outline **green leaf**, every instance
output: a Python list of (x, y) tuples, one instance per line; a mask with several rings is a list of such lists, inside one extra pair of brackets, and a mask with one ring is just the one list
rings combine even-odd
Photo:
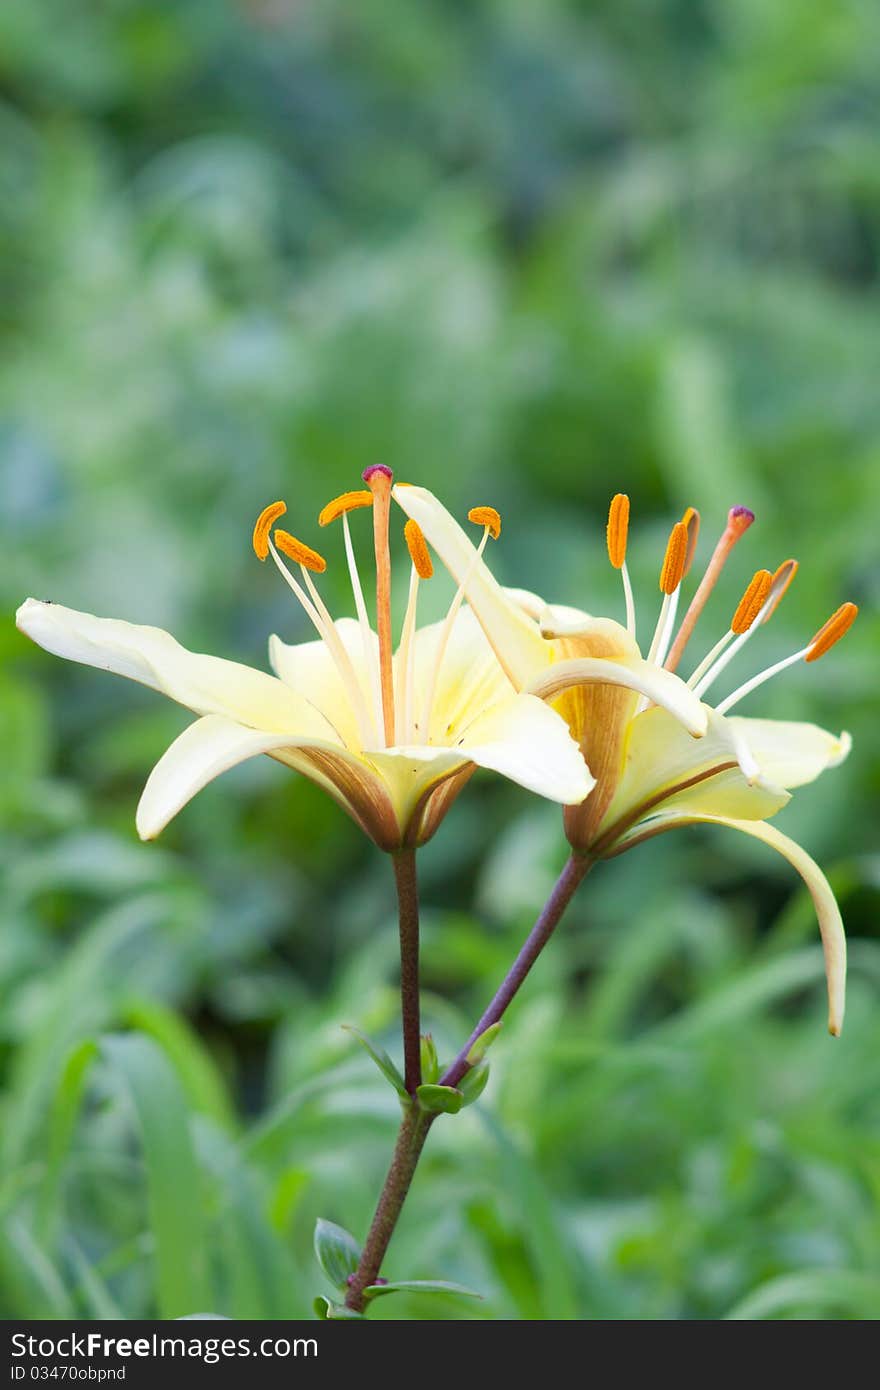
[(462, 1091), (452, 1087), (434, 1084), (423, 1084), (417, 1088), (417, 1097), (422, 1109), (430, 1113), (445, 1113), (454, 1114), (461, 1110), (464, 1100)]
[(469, 1070), (459, 1083), (459, 1089), (463, 1096), (463, 1105), (467, 1106), (477, 1100), (484, 1090), (489, 1078), (490, 1067), (488, 1061), (483, 1061)]
[(387, 1052), (373, 1043), (361, 1030), (352, 1025), (342, 1025), (344, 1029), (352, 1034), (368, 1053), (380, 1071), (397, 1092), (401, 1099), (409, 1102), (410, 1098), (405, 1085), (403, 1078)]
[(482, 1060), (487, 1050), (491, 1046), (501, 1029), (502, 1022), (498, 1021), (487, 1028), (479, 1035), (468, 1051), (466, 1059), (471, 1067)]
[(71, 1289), (78, 1307), (82, 1303), (87, 1317), (97, 1320), (122, 1320), (126, 1316), (116, 1302), (94, 1264), (86, 1256), (72, 1236), (68, 1236), (66, 1243), (66, 1253), (76, 1277)]
[(211, 1211), (210, 1237), (214, 1251), (212, 1264), (223, 1292), (223, 1311), (235, 1320), (270, 1320), (283, 1318), (292, 1304), (306, 1296), (306, 1288), (296, 1287), (303, 1274), (284, 1240), (279, 1240), (271, 1224), (268, 1207), (269, 1193), (259, 1172), (242, 1160), (240, 1148), (228, 1134), (203, 1116), (195, 1117), (197, 1151), (204, 1170), (212, 1178), (217, 1190), (216, 1206)]
[(314, 1247), (316, 1256), (323, 1271), (332, 1284), (341, 1289), (346, 1289), (348, 1277), (356, 1272), (361, 1256), (361, 1248), (353, 1236), (343, 1228), (332, 1222), (319, 1218), (316, 1224), (314, 1235)]
[(72, 1319), (79, 1315), (72, 1302), (70, 1292), (60, 1274), (56, 1262), (37, 1241), (23, 1220), (16, 1216), (5, 1221), (0, 1229), (0, 1274), (4, 1288), (9, 1289), (19, 1304), (35, 1312), (37, 1317), (55, 1321)]
[(726, 1320), (762, 1320), (800, 1313), (816, 1316), (838, 1310), (854, 1318), (873, 1318), (880, 1304), (880, 1279), (873, 1275), (843, 1269), (823, 1268), (784, 1275), (770, 1280), (741, 1299), (726, 1315)]
[(370, 1299), (397, 1292), (410, 1292), (424, 1294), (435, 1294), (482, 1299), (481, 1294), (464, 1286), (452, 1282), (433, 1280), (404, 1280), (366, 1286), (363, 1297)]
[(210, 1054), (200, 1039), (179, 1014), (153, 1000), (133, 998), (126, 1003), (123, 1013), (123, 1021), (135, 1030), (153, 1037), (165, 1053), (175, 1070), (193, 1109), (208, 1115), (221, 1127), (230, 1130), (235, 1127), (234, 1110), (221, 1077)]
[(439, 1060), (435, 1043), (431, 1034), (421, 1036), (421, 1070), (424, 1081), (431, 1084), (436, 1082), (440, 1074)]
[(39, 1197), (37, 1220), (38, 1237), (51, 1249), (60, 1219), (62, 1199), (63, 1171), (80, 1110), (90, 1069), (98, 1053), (97, 1041), (88, 1037), (69, 1050), (52, 1104), (48, 1125), (47, 1162)]
[(169, 1320), (215, 1303), (206, 1260), (208, 1244), (204, 1220), (204, 1195), (190, 1130), (186, 1098), (168, 1059), (152, 1039), (133, 1034), (104, 1036), (100, 1050), (121, 1081), (132, 1103), (142, 1139), (150, 1214), (150, 1229), (155, 1242), (156, 1292), (159, 1318)]
[(335, 1304), (324, 1296), (317, 1296), (312, 1304), (316, 1315), (319, 1320), (363, 1320), (364, 1315), (341, 1305)]

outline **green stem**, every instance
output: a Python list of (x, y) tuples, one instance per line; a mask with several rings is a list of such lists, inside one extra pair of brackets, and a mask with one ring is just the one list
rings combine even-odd
[(362, 1313), (366, 1304), (362, 1291), (376, 1280), (408, 1192), (431, 1124), (435, 1116), (423, 1112), (415, 1102), (407, 1107), (400, 1127), (391, 1164), (361, 1256), (357, 1271), (352, 1275), (345, 1301), (348, 1308)]

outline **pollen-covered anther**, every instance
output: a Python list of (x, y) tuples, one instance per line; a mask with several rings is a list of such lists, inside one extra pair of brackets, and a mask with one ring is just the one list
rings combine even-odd
[(625, 563), (630, 509), (630, 498), (625, 494), (618, 493), (612, 499), (609, 509), (606, 536), (609, 559), (613, 568), (620, 570)]
[(497, 540), (501, 532), (501, 517), (499, 512), (491, 506), (478, 506), (470, 509), (468, 513), (468, 519), (473, 523), (487, 528), (493, 539)]
[(677, 522), (673, 527), (669, 538), (658, 585), (664, 594), (671, 595), (678, 587), (683, 577), (687, 555), (688, 541), (687, 527), (681, 522)]
[(431, 578), (434, 572), (433, 565), (426, 540), (416, 520), (411, 519), (406, 522), (404, 529), (404, 536), (414, 569), (419, 578), (423, 580)]
[(344, 514), (357, 509), (373, 506), (373, 493), (365, 489), (347, 491), (333, 499), (324, 506), (319, 515), (318, 520), (321, 527), (327, 526)]
[(263, 509), (256, 521), (253, 532), (253, 548), (258, 558), (263, 561), (269, 556), (269, 534), (275, 522), (287, 512), (286, 502), (276, 501)]
[(691, 568), (697, 545), (701, 520), (700, 513), (696, 508), (687, 507), (681, 520), (686, 529), (688, 538), (683, 577), (687, 576)]
[(283, 529), (279, 529), (274, 531), (274, 541), (278, 549), (289, 558), (309, 570), (322, 574), (326, 569), (326, 560), (316, 551)]
[(766, 623), (775, 612), (790, 585), (794, 579), (799, 567), (799, 562), (794, 559), (787, 559), (777, 569), (773, 575), (762, 622)]
[(763, 569), (756, 572), (745, 591), (731, 621), (730, 628), (733, 633), (741, 635), (750, 629), (758, 616), (770, 592), (773, 577), (768, 570)]
[(854, 622), (859, 610), (857, 605), (851, 602), (846, 602), (840, 606), (815, 635), (805, 655), (805, 662), (811, 662), (817, 660), (845, 635)]

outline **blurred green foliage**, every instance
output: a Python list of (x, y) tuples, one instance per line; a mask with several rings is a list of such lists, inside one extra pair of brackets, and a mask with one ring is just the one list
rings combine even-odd
[[(880, 10), (859, 0), (822, 7), (805, 0), (382, 1), (368, 6), (289, 0), (69, 0), (6, 0), (0, 11), (0, 454), (3, 600), (8, 614), (27, 593), (173, 630), (185, 644), (263, 665), (267, 635), (306, 636), (282, 586), (252, 559), (248, 528), (265, 502), (284, 494), (307, 538), (319, 506), (379, 458), (458, 509), (491, 501), (506, 520), (492, 559), (500, 577), (566, 602), (619, 615), (620, 595), (602, 552), (604, 507), (618, 488), (634, 498), (633, 570), (643, 613), (656, 599), (656, 569), (669, 520), (693, 502), (711, 533), (734, 502), (760, 513), (711, 611), (716, 636), (753, 568), (799, 554), (799, 580), (742, 673), (799, 645), (846, 596), (864, 605), (852, 636), (819, 666), (795, 669), (743, 710), (851, 728), (855, 753), (778, 818), (830, 869), (852, 937), (850, 1013), (839, 1044), (824, 1036), (821, 958), (810, 907), (781, 860), (722, 830), (668, 836), (596, 872), (510, 1015), (480, 1104), (438, 1123), (387, 1264), (389, 1278), (452, 1278), (485, 1291), (483, 1305), (388, 1297), (375, 1316), (534, 1318), (875, 1317), (880, 1313), (880, 944), (877, 937), (878, 644), (880, 140), (877, 135)], [(0, 633), (2, 778), (0, 1306), (6, 1317), (173, 1315), (212, 1308), (234, 1317), (304, 1316), (323, 1283), (310, 1249), (317, 1215), (364, 1234), (394, 1132), (396, 1102), (342, 1023), (363, 1026), (395, 1052), (395, 927), (390, 869), (322, 794), (265, 759), (226, 776), (189, 806), (156, 847), (137, 844), (132, 816), (147, 771), (186, 718), (141, 689), (51, 659), (5, 625)], [(557, 810), (480, 775), (422, 857), (427, 1019), (443, 1054), (459, 1046), (523, 935), (564, 855)], [(325, 593), (348, 612), (341, 555), (333, 551)]]

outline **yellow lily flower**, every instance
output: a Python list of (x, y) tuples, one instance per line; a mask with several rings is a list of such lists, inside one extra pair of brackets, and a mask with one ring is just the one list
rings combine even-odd
[(564, 811), (565, 830), (572, 847), (592, 859), (615, 856), (654, 834), (698, 822), (726, 825), (760, 839), (781, 853), (801, 873), (815, 904), (824, 947), (829, 991), (829, 1028), (837, 1035), (843, 1019), (846, 951), (841, 915), (825, 875), (802, 848), (765, 822), (790, 800), (790, 791), (846, 758), (851, 743), (846, 732), (836, 737), (812, 724), (727, 716), (729, 710), (771, 676), (800, 660), (811, 662), (824, 654), (850, 626), (858, 609), (845, 603), (803, 648), (745, 682), (713, 707), (703, 697), (757, 628), (771, 617), (797, 570), (796, 561), (785, 561), (774, 574), (760, 570), (749, 584), (725, 634), (685, 681), (674, 672), (724, 562), (755, 516), (745, 508), (734, 508), (673, 642), (679, 595), (695, 551), (700, 516), (691, 508), (673, 528), (660, 574), (661, 608), (646, 659), (636, 640), (635, 606), (625, 562), (629, 501), (622, 493), (612, 501), (607, 534), (610, 563), (622, 572), (627, 626), (571, 608), (549, 605), (530, 592), (501, 588), (462, 528), (430, 492), (416, 487), (394, 489), (394, 497), (454, 575), (515, 689), (545, 698), (565, 716), (597, 783), (585, 801)]
[[(254, 530), (254, 547), (260, 559), (271, 557), (317, 629), (318, 640), (290, 646), (273, 635), (269, 652), (274, 675), (223, 659), (189, 652), (164, 630), (100, 617), (30, 598), (17, 610), (17, 626), (46, 651), (120, 674), (165, 693), (200, 716), (170, 746), (151, 773), (138, 806), (136, 824), (141, 839), (153, 839), (193, 795), (222, 772), (257, 754), (267, 754), (321, 785), (381, 848), (390, 852), (427, 841), (477, 766), (493, 769), (530, 790), (563, 804), (582, 800), (594, 785), (564, 719), (535, 695), (513, 691), (472, 613), (457, 602), (444, 622), (417, 628), (418, 585), (431, 574), (431, 558), (414, 522), (405, 528), (411, 559), (409, 599), (398, 651), (391, 649), (389, 514), (392, 475), (381, 466), (366, 473), (368, 488), (334, 500), (321, 514), (322, 525), (340, 517), (358, 617), (332, 621), (312, 576), (327, 568), (322, 556), (283, 530), (270, 531), (286, 510), (284, 502), (265, 508)], [(349, 530), (348, 511), (372, 505), (377, 566), (377, 632), (370, 626)], [(281, 553), (299, 565), (300, 579), (286, 565)]]

